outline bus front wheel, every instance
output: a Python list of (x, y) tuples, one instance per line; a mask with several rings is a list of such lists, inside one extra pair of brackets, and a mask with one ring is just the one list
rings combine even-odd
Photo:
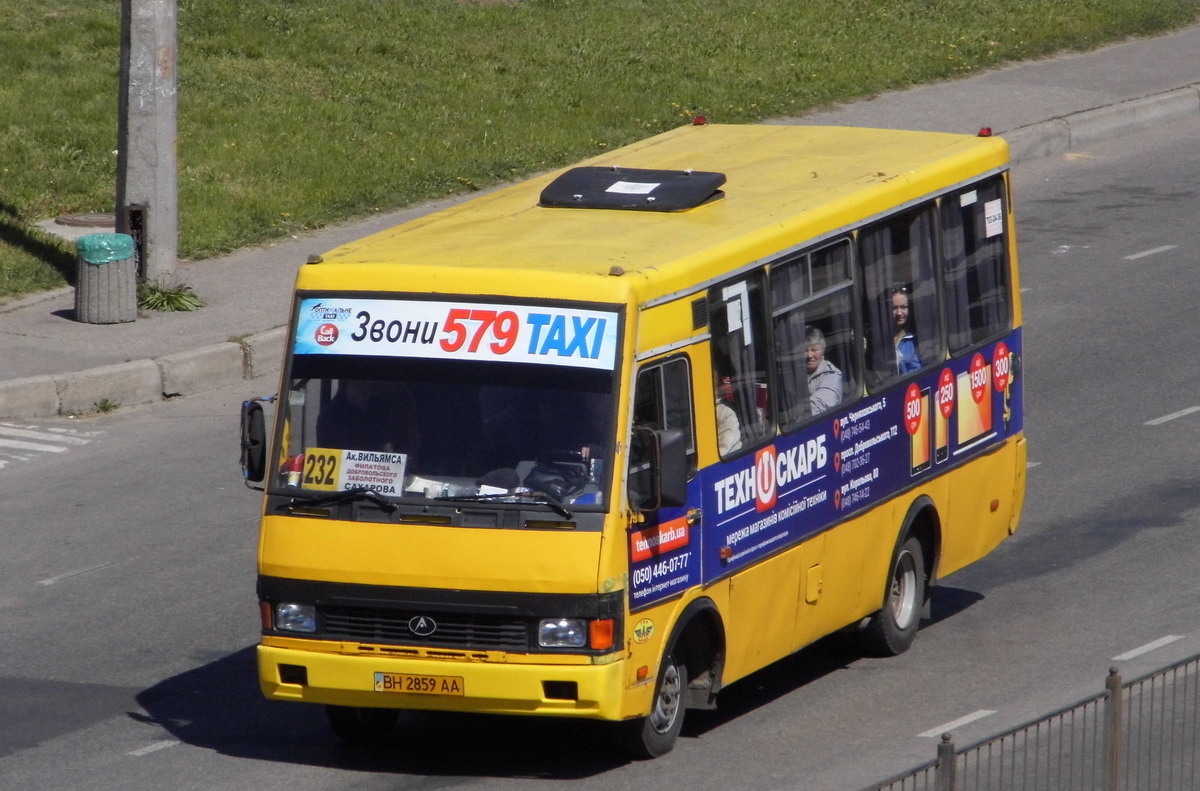
[(382, 742), (396, 725), (400, 711), (392, 709), (368, 708), (327, 705), (326, 712), (331, 728), (336, 736), (348, 745), (362, 745)]
[(615, 724), (618, 747), (628, 757), (639, 760), (656, 758), (672, 750), (682, 728), (685, 709), (683, 697), (687, 684), (687, 669), (685, 664), (676, 660), (669, 652), (663, 660), (651, 710), (648, 716)]
[(883, 656), (894, 656), (905, 652), (912, 644), (917, 632), (924, 603), (926, 581), (922, 546), (915, 537), (909, 537), (899, 548), (892, 560), (882, 608), (872, 617), (863, 635), (864, 647), (871, 653)]

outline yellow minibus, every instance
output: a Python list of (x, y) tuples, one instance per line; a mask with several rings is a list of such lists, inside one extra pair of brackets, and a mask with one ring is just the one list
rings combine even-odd
[(273, 431), (257, 398), (243, 406), (243, 475), (264, 490), (257, 583), (263, 637), (257, 650), (260, 686), (269, 699), (325, 705), (334, 733), (349, 741), (382, 739), (406, 709), (609, 720), (618, 745), (633, 758), (652, 758), (673, 749), (688, 708), (712, 708), (722, 688), (836, 630), (853, 629), (871, 654), (898, 654), (910, 646), (935, 581), (983, 557), (1016, 529), (1025, 487), (1021, 313), (1007, 144), (999, 137), (859, 128), (695, 123), (430, 214), (314, 257), (298, 271)]

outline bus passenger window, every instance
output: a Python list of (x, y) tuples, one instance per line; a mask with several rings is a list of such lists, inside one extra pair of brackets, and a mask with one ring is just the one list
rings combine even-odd
[[(730, 410), (739, 430), (740, 441), (734, 442), (727, 432), (722, 456), (755, 445), (775, 433), (769, 386), (769, 361), (770, 347), (765, 299), (765, 271), (759, 270), (740, 280), (724, 283), (709, 289), (709, 316), (714, 370), (716, 378), (714, 389), (717, 404)], [(719, 409), (728, 433), (733, 423), (725, 409)]]
[(999, 176), (942, 199), (940, 209), (944, 279), (947, 291), (947, 327), (950, 349), (956, 353), (1004, 332), (1009, 328), (1011, 309), (1008, 282), (1008, 247), (1005, 229), (1004, 182)]
[(849, 240), (843, 240), (824, 248), (797, 256), (773, 266), (770, 273), (776, 371), (778, 386), (778, 418), (781, 426), (787, 429), (853, 399), (858, 389), (859, 354), (856, 349), (853, 316)]
[(934, 267), (934, 221), (929, 207), (921, 207), (896, 216), (861, 232), (858, 239), (860, 258), (862, 264), (868, 383), (873, 389), (907, 374), (942, 361), (945, 356), (942, 339), (938, 290)]

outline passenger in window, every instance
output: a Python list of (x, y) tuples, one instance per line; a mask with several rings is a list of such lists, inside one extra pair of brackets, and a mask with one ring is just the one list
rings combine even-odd
[(841, 401), (843, 393), (843, 373), (825, 357), (826, 341), (822, 332), (814, 326), (806, 328), (805, 339), (805, 358), (811, 414), (817, 415), (837, 405)]
[(895, 286), (888, 290), (893, 323), (893, 335), (897, 372), (901, 374), (918, 371), (922, 366), (917, 350), (916, 340), (911, 330), (911, 313), (909, 288), (905, 286)]
[(726, 456), (739, 450), (742, 444), (740, 421), (729, 402), (733, 399), (732, 388), (729, 382), (729, 377), (724, 377), (718, 388), (716, 404), (716, 419), (718, 434), (718, 448), (721, 456)]

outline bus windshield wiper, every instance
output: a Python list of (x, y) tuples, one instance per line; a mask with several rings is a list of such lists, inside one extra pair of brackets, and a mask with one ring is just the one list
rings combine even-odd
[(526, 491), (522, 492), (508, 492), (458, 496), (440, 496), (432, 498), (441, 501), (474, 502), (503, 501), (519, 502), (532, 500), (545, 505), (559, 515), (566, 519), (573, 519), (573, 513), (561, 502), (552, 496), (541, 491)]
[(284, 507), (293, 512), (296, 508), (332, 505), (359, 499), (368, 500), (378, 505), (388, 513), (394, 512), (398, 506), (379, 493), (366, 487), (355, 487), (350, 489), (307, 497), (293, 495), (291, 503)]

